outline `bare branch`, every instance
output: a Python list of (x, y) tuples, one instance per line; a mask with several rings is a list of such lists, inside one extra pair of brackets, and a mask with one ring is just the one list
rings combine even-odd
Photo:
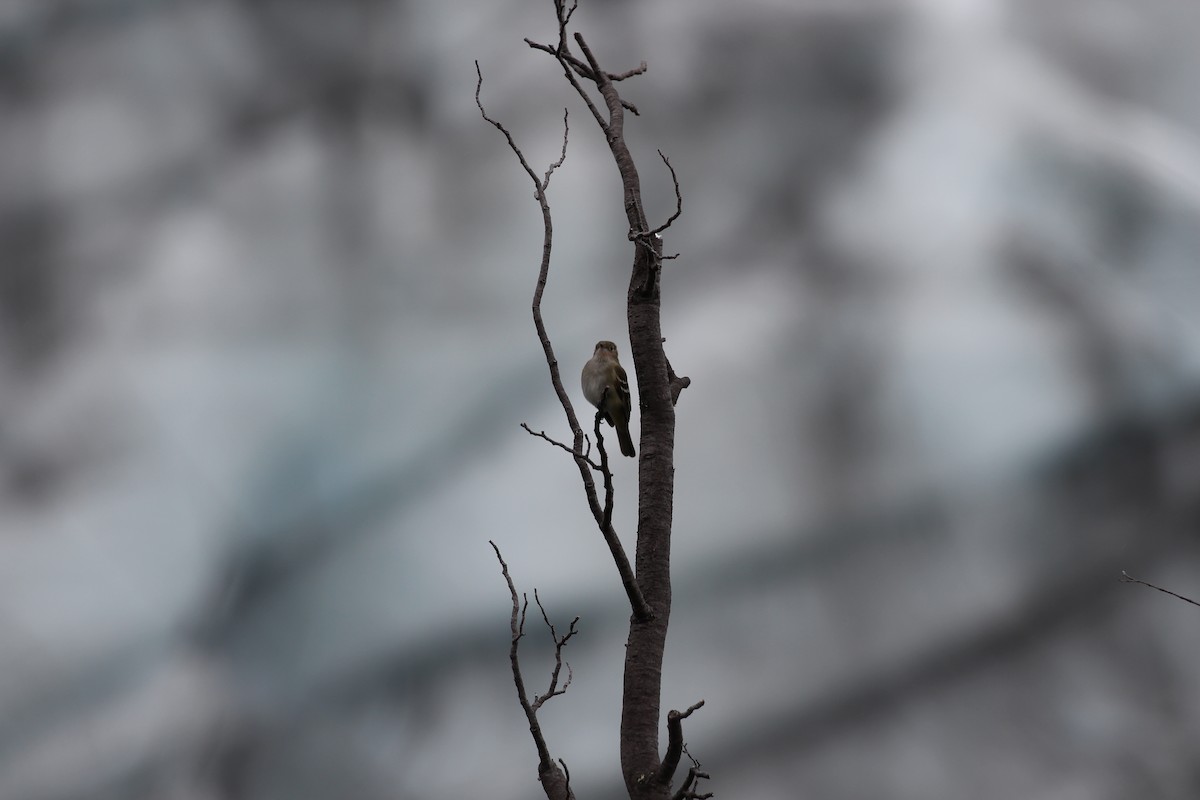
[(708, 778), (707, 773), (699, 773), (693, 769), (689, 771), (689, 780), (685, 785), (687, 789), (682, 788), (673, 795), (673, 800), (708, 800), (715, 795), (711, 792), (701, 793), (691, 790), (691, 786), (698, 781), (699, 777)]
[(637, 67), (622, 73), (606, 73), (607, 78), (612, 81), (621, 81), (646, 73), (648, 67), (647, 62), (643, 60)]
[(478, 60), (475, 64), (477, 75), (477, 83), (475, 93), (475, 100), (484, 120), (501, 132), (505, 137), (511, 149), (517, 157), (521, 165), (533, 181), (537, 190), (536, 196), (544, 204), (545, 200), (543, 183), (539, 179), (526, 160), (522, 152), (515, 142), (511, 134), (504, 125), (488, 116), (481, 102), (480, 95), (482, 84), (482, 75)]
[[(548, 279), (553, 237), (552, 217), (545, 189), (551, 175), (565, 160), (568, 133), (564, 116), (564, 140), (559, 160), (550, 166), (542, 180), (533, 171), (508, 130), (500, 123), (487, 115), (480, 98), (482, 79), (481, 69), (476, 61), (477, 81), (475, 100), (483, 118), (501, 132), (535, 186), (535, 197), (542, 212), (544, 231), (542, 257), (531, 308), (535, 326), (550, 372), (551, 382), (574, 436), (574, 446), (570, 449), (579, 470), (590, 509), (610, 550), (635, 617), (641, 620), (651, 619), (653, 615), (636, 580), (633, 569), (616, 532), (611, 525), (611, 509), (608, 514), (602, 509), (590, 470), (596, 468), (584, 448), (585, 438), (572, 404), (563, 384), (556, 357), (541, 312), (541, 301)], [(562, 0), (556, 0), (560, 22), (569, 12), (564, 12)], [(581, 93), (583, 88), (569, 75)], [(565, 26), (562, 38), (565, 47)]]
[(568, 110), (564, 108), (563, 120), (564, 130), (560, 156), (558, 160), (550, 164), (545, 173), (541, 186), (543, 192), (548, 190), (550, 180), (552, 175), (565, 161), (569, 131)]
[[(564, 51), (561, 55), (570, 65), (580, 77), (594, 82), (594, 75), (588, 65), (584, 63), (568, 52)], [(647, 72), (648, 66), (646, 62), (642, 61), (639, 66), (621, 73), (606, 72), (606, 77), (611, 81), (617, 82), (629, 79)], [(556, 47), (536, 42), (528, 38), (524, 38), (525, 43), (530, 47), (558, 57), (560, 55)], [(633, 110), (630, 105), (626, 104), (627, 109)]]
[(1131, 577), (1123, 569), (1119, 580), (1124, 583), (1136, 583), (1172, 596), (1184, 601), (1193, 605), (1200, 606), (1200, 603), (1171, 591), (1141, 580)]
[[(683, 206), (674, 168), (663, 155), (676, 187), (676, 213), (657, 231), (647, 223), (636, 165), (624, 137), (624, 111), (631, 106), (620, 97), (614, 82), (642, 71), (638, 70), (619, 76), (604, 71), (582, 34), (574, 31), (568, 40), (568, 24), (575, 9), (574, 0), (554, 0), (559, 43), (553, 48), (526, 40), (530, 47), (552, 54), (601, 129), (620, 173), (628, 230), (636, 232), (627, 302), (627, 318), (633, 362), (639, 388), (643, 444), (638, 465), (637, 580), (612, 525), (611, 479), (598, 418), (594, 426), (602, 474), (606, 480), (606, 503), (601, 509), (592, 469), (582, 455), (586, 438), (561, 387), (557, 366), (541, 317), (540, 305), (548, 271), (551, 236), (550, 217), (543, 186), (535, 179), (544, 221), (543, 260), (533, 304), (534, 318), (554, 383), (575, 437), (573, 450), (590, 507), (608, 544), (634, 610), (625, 651), (625, 680), (622, 696), (620, 756), (622, 773), (630, 796), (643, 796), (643, 788), (664, 770), (659, 754), (662, 663), (671, 603), (670, 559), (674, 474), (674, 407), (681, 390), (691, 382), (673, 374), (661, 343), (661, 295), (662, 238), (658, 234), (677, 219)], [(680, 731), (668, 774), (673, 778), (683, 747), (681, 720), (696, 709), (675, 713)], [(602, 113), (581, 81), (591, 81), (603, 98), (606, 113)], [(693, 787), (700, 778), (698, 768), (683, 793), (687, 799), (701, 797)], [(665, 796), (671, 783), (653, 785), (653, 796)], [(582, 60), (571, 54), (571, 39), (582, 54)]]
[(661, 784), (670, 785), (677, 767), (684, 747), (682, 727), (682, 720), (690, 717), (692, 713), (704, 706), (705, 700), (700, 700), (682, 712), (675, 710), (668, 711), (668, 747), (659, 770), (658, 780)]
[[(614, 497), (614, 488), (606, 450), (603, 445), (603, 437), (601, 431), (601, 422), (603, 418), (603, 412), (598, 409), (595, 418), (595, 426), (594, 431), (597, 442), (597, 447), (601, 459), (600, 466), (604, 481), (605, 497), (602, 526), (607, 528), (611, 526)], [(609, 389), (606, 387), (602, 396), (602, 406), (604, 397)]]
[(615, 493), (608, 457), (601, 429), (602, 412), (598, 410), (595, 417), (594, 428), (600, 460), (600, 471), (603, 477), (605, 500), (599, 523), (612, 554), (617, 563), (623, 585), (632, 604), (635, 618), (642, 621), (647, 621), (653, 618), (653, 614), (643, 598), (632, 568), (629, 563), (612, 524), (612, 517)]
[(607, 73), (601, 70), (595, 57), (581, 33), (575, 32), (573, 37), (583, 52), (593, 74), (593, 79), (605, 100), (609, 113), (608, 124), (600, 123), (611, 145), (617, 140), (623, 144), (623, 107), (620, 98)]
[(572, 0), (571, 6), (564, 12), (564, 8), (565, 4), (564, 0), (555, 0), (556, 12), (560, 22), (560, 39), (564, 32), (572, 17), (578, 7), (578, 0)]
[[(512, 599), (510, 659), (511, 667), (520, 705), (525, 713), (539, 756), (539, 772), (552, 761), (533, 706), (529, 702), (520, 668), (518, 654), (519, 642), (523, 635), (523, 628), (525, 613), (521, 608), (517, 591), (508, 570), (508, 567), (494, 541), (488, 540), (497, 556)], [(526, 609), (528, 602), (526, 597), (525, 604)]]
[[(550, 437), (543, 431), (534, 432), (526, 422), (519, 425), (530, 434), (538, 438), (541, 438), (553, 445), (562, 449), (573, 456), (578, 457), (576, 451), (564, 444)], [(595, 463), (587, 456), (590, 452), (590, 439), (588, 442), (588, 450), (584, 453), (584, 458), (594, 471), (601, 471), (601, 465)]]
[(714, 795), (710, 792), (701, 794), (697, 790), (700, 780), (706, 780), (710, 779), (709, 773), (702, 771), (700, 762), (689, 752), (686, 745), (683, 745), (683, 751), (692, 763), (684, 782), (673, 796), (672, 800), (707, 800)]
[[(588, 94), (575, 76), (572, 65), (577, 59), (570, 55), (564, 32), (561, 37), (558, 47), (554, 52), (560, 63), (569, 82), (584, 101), (602, 130), (606, 129), (606, 123)], [(590, 72), (587, 79), (595, 81), (595, 77)]]
[[(627, 235), (629, 239), (648, 254), (646, 274), (639, 292), (644, 296), (649, 296), (653, 291), (661, 269), (661, 261), (678, 259), (679, 253), (666, 256), (662, 255), (662, 239), (660, 234), (671, 226), (682, 213), (682, 198), (677, 173), (660, 148), (657, 152), (670, 171), (676, 198), (676, 209), (666, 222), (652, 230), (646, 230), (636, 227), (631, 227)], [(672, 406), (677, 400), (679, 391), (673, 391)], [(645, 222), (644, 214), (638, 214), (639, 221)]]
[(561, 757), (558, 762), (562, 769), (565, 779), (565, 790), (568, 797), (573, 798), (574, 796), (570, 786), (570, 772), (564, 760)]
[[(529, 47), (542, 51), (554, 56), (568, 71), (572, 70), (578, 75), (586, 80), (596, 83), (595, 73), (587, 65), (571, 54), (566, 44), (565, 29), (570, 15), (564, 20), (560, 14), (560, 38), (557, 47), (535, 42), (528, 38), (523, 39)], [(644, 73), (648, 69), (644, 60), (638, 67), (619, 74), (606, 73), (605, 77), (610, 81), (622, 81)], [(639, 110), (632, 102), (621, 99), (622, 106), (635, 115), (640, 116)], [(571, 74), (568, 77), (591, 107), (591, 102), (580, 86), (576, 85)]]
[(535, 698), (532, 706), (535, 711), (551, 698), (565, 693), (569, 687), (573, 678), (573, 674), (570, 665), (566, 663), (568, 675), (562, 687), (558, 689), (558, 681), (564, 662), (562, 658), (562, 651), (568, 641), (578, 633), (576, 626), (579, 620), (578, 615), (571, 621), (568, 633), (560, 638), (551, 622), (535, 588), (535, 601), (542, 614), (544, 622), (549, 629), (555, 648), (555, 666), (552, 672), (550, 684), (546, 694)]
[[(661, 237), (651, 236), (636, 241), (627, 299), (627, 321), (640, 402), (642, 445), (638, 467), (637, 586), (655, 616), (633, 620), (626, 645), (621, 727), (621, 765), (626, 787), (631, 796), (642, 796), (642, 782), (658, 774), (661, 767), (659, 737), (662, 663), (671, 604), (670, 560), (674, 475), (674, 402), (684, 381), (671, 385), (661, 341)], [(603, 133), (620, 175), (628, 230), (647, 231), (653, 228), (646, 222), (637, 167), (624, 136), (625, 107), (613, 82), (599, 66), (596, 56), (580, 32), (572, 36), (584, 56), (608, 112), (606, 120), (584, 92), (570, 65), (559, 59), (569, 82), (585, 99)]]
[(675, 220), (679, 218), (682, 212), (682, 199), (680, 187), (677, 175), (670, 161), (661, 149), (657, 149), (658, 153), (670, 172), (672, 178), (676, 200), (676, 210), (663, 224), (649, 232), (647, 235), (652, 236), (660, 234), (671, 226)]
[[(528, 606), (527, 594), (522, 605), (507, 565), (495, 541), (489, 540), (501, 566), (503, 576), (510, 592), (512, 607), (510, 622), (511, 633), (510, 662), (519, 701), (528, 723), (539, 756), (538, 775), (548, 800), (575, 800), (569, 785), (569, 777), (565, 773), (565, 763), (562, 771), (551, 757), (536, 712), (546, 698), (536, 700), (531, 704), (527, 695), (519, 663), (518, 652)], [(575, 632), (577, 619), (571, 623), (571, 631), (560, 640), (556, 637), (556, 666), (549, 696), (563, 693), (566, 689), (566, 684), (560, 691), (554, 692), (561, 662), (560, 655), (561, 647)], [(535, 599), (541, 609), (541, 604), (535, 591)], [(543, 607), (542, 612), (545, 620), (546, 616)]]

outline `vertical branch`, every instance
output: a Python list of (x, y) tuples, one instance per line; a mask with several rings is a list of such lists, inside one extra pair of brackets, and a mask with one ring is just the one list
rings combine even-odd
[(594, 419), (595, 426), (594, 431), (597, 443), (597, 448), (601, 458), (600, 469), (604, 479), (605, 501), (603, 512), (603, 526), (611, 526), (614, 496), (614, 491), (611, 472), (609, 468), (607, 452), (603, 444), (603, 436), (601, 430), (601, 422), (603, 418), (603, 412), (598, 410)]
[(658, 779), (660, 783), (669, 785), (678, 766), (684, 747), (682, 727), (682, 721), (704, 705), (705, 701), (701, 700), (682, 712), (673, 710), (668, 713), (668, 749), (661, 765)]
[[(533, 171), (509, 131), (499, 122), (488, 116), (480, 99), (482, 73), (476, 61), (477, 79), (475, 99), (483, 119), (502, 133), (535, 187), (535, 197), (542, 212), (544, 231), (542, 256), (531, 307), (535, 327), (549, 368), (552, 385), (563, 409), (574, 437), (571, 451), (579, 471), (589, 506), (613, 558), (635, 618), (646, 619), (653, 615), (643, 596), (632, 567), (616, 532), (611, 523), (611, 508), (607, 514), (601, 508), (586, 451), (584, 433), (562, 382), (557, 360), (541, 312), (541, 302), (548, 279), (553, 236), (552, 218), (546, 192), (552, 175), (565, 161), (569, 130), (567, 114), (564, 109), (564, 128), (563, 141), (559, 159), (550, 165), (542, 178)], [(562, 14), (562, 2), (557, 3)]]
[[(574, 800), (566, 774), (552, 758), (536, 715), (537, 708), (550, 696), (554, 696), (558, 674), (556, 665), (549, 695), (533, 703), (529, 701), (519, 662), (518, 651), (528, 608), (527, 596), (522, 606), (514, 583), (508, 571), (507, 565), (494, 541), (489, 541), (495, 552), (510, 592), (512, 607), (510, 622), (511, 633), (510, 664), (520, 704), (525, 714), (538, 754), (538, 775), (548, 800)], [(574, 633), (574, 621), (570, 632), (560, 643), (556, 635), (556, 661), (561, 665), (561, 648)]]
[[(663, 792), (658, 742), (662, 662), (671, 607), (670, 556), (674, 482), (673, 452), (675, 425), (674, 406), (680, 390), (691, 381), (674, 375), (662, 347), (660, 282), (662, 251), (661, 233), (676, 216), (651, 232), (644, 213), (638, 172), (624, 137), (624, 110), (628, 107), (614, 86), (613, 76), (605, 71), (581, 34), (572, 36), (583, 54), (586, 67), (568, 53), (562, 2), (556, 1), (560, 39), (558, 48), (530, 45), (554, 53), (574, 89), (581, 95), (605, 136), (622, 181), (624, 204), (634, 251), (627, 301), (628, 328), (639, 392), (641, 416), (637, 542), (635, 559), (637, 580), (653, 616), (635, 618), (631, 623), (626, 651), (621, 730), (621, 757), (623, 774), (631, 797), (650, 796)], [(574, 75), (593, 81), (603, 98), (607, 119), (602, 115)]]
[[(673, 515), (675, 404), (690, 380), (676, 375), (665, 356), (661, 326), (661, 297), (662, 233), (682, 210), (678, 182), (669, 161), (663, 156), (676, 187), (677, 212), (662, 225), (651, 230), (643, 208), (638, 171), (624, 137), (624, 110), (633, 108), (618, 94), (613, 81), (644, 72), (645, 66), (620, 76), (606, 72), (581, 34), (572, 37), (584, 56), (582, 61), (571, 54), (566, 29), (575, 6), (566, 7), (565, 0), (554, 0), (559, 43), (554, 47), (525, 40), (532, 47), (553, 55), (603, 131), (621, 178), (630, 240), (635, 247), (627, 297), (627, 321), (641, 410), (636, 577), (648, 613), (633, 615), (627, 642), (622, 706), (620, 755), (623, 775), (630, 798), (667, 798), (682, 744), (673, 739), (666, 763), (660, 762), (658, 741), (663, 657), (671, 607), (670, 552)], [(594, 83), (604, 101), (604, 116), (578, 78)], [(684, 714), (670, 720), (676, 731)], [(608, 509), (600, 519), (602, 529), (609, 520)], [(601, 446), (602, 467), (607, 457)]]
[(633, 265), (627, 297), (628, 328), (639, 391), (641, 418), (636, 575), (655, 618), (631, 623), (627, 644), (622, 719), (622, 762), (626, 783), (631, 795), (646, 791), (653, 777), (661, 776), (658, 739), (663, 656), (671, 608), (670, 557), (674, 483), (673, 457), (675, 417), (661, 327), (660, 271), (662, 240), (658, 236), (641, 238), (648, 227), (642, 204), (639, 175), (624, 137), (624, 109), (617, 91), (581, 34), (573, 36), (583, 53), (610, 115), (603, 128), (622, 181), (626, 215), (634, 241)]

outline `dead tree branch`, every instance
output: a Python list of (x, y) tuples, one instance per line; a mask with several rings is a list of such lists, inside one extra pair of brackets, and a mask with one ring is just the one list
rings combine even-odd
[[(639, 619), (647, 619), (653, 615), (635, 578), (633, 569), (616, 532), (611, 523), (611, 515), (606, 516), (600, 504), (591, 471), (592, 463), (585, 452), (583, 431), (562, 381), (556, 356), (542, 317), (541, 306), (542, 298), (548, 279), (553, 237), (552, 218), (546, 192), (551, 175), (565, 160), (569, 129), (565, 110), (563, 141), (559, 159), (550, 165), (541, 179), (535, 173), (510, 133), (504, 125), (488, 116), (481, 102), (482, 73), (476, 61), (477, 81), (475, 95), (476, 103), (484, 120), (501, 132), (535, 187), (535, 197), (542, 212), (544, 232), (541, 263), (532, 302), (532, 314), (535, 326), (549, 369), (552, 384), (574, 436), (571, 452), (578, 467), (589, 506), (612, 555), (635, 617)], [(556, 4), (569, 20), (569, 12), (562, 11), (562, 1), (557, 0)]]
[(555, 648), (555, 665), (552, 671), (550, 684), (546, 694), (536, 697), (532, 704), (532, 709), (536, 712), (547, 700), (565, 693), (572, 681), (573, 675), (570, 665), (566, 662), (567, 677), (561, 688), (558, 687), (558, 682), (564, 662), (562, 658), (562, 651), (568, 641), (578, 633), (576, 626), (579, 621), (578, 615), (573, 619), (566, 634), (559, 638), (554, 625), (552, 624), (535, 588), (535, 601), (542, 614), (544, 622), (550, 632)]
[[(569, 16), (562, 0), (555, 0), (560, 44), (553, 50), (569, 82), (584, 101), (605, 136), (622, 181), (624, 209), (635, 246), (627, 300), (629, 335), (640, 397), (641, 432), (636, 563), (639, 585), (655, 617), (634, 619), (627, 642), (621, 735), (621, 763), (630, 797), (666, 797), (669, 785), (653, 779), (661, 773), (658, 739), (662, 659), (670, 610), (670, 554), (674, 483), (674, 407), (680, 393), (691, 381), (674, 374), (665, 355), (661, 330), (661, 293), (662, 237), (647, 222), (641, 196), (640, 177), (624, 136), (624, 105), (610, 73), (602, 69), (595, 54), (580, 32), (572, 35), (589, 69), (578, 70), (569, 54), (567, 27)], [(592, 82), (603, 99), (606, 114), (602, 114), (576, 76)], [(677, 212), (682, 210), (681, 195), (677, 195)], [(669, 162), (665, 159), (677, 186), (677, 177)]]
[[(543, 431), (534, 432), (527, 423), (521, 423), (521, 427), (534, 437), (543, 439), (552, 445), (562, 449), (570, 454), (575, 455), (575, 451), (563, 443), (556, 440), (550, 437)], [(593, 470), (597, 471), (601, 471), (602, 467), (590, 459), (590, 441), (585, 438), (586, 442), (586, 448), (583, 456)]]
[(1169, 595), (1177, 598), (1193, 605), (1200, 606), (1200, 603), (1169, 590), (1162, 588), (1151, 583), (1140, 580), (1128, 575), (1123, 569), (1119, 580), (1124, 583), (1136, 583)]
[[(621, 74), (603, 70), (594, 51), (578, 31), (568, 37), (568, 26), (578, 3), (554, 0), (558, 38), (555, 47), (525, 40), (530, 47), (552, 55), (602, 131), (620, 175), (633, 259), (626, 299), (628, 330), (640, 401), (641, 438), (639, 452), (636, 583), (611, 527), (611, 479), (598, 416), (595, 430), (606, 494), (605, 506), (601, 509), (587, 461), (582, 456), (582, 434), (561, 383), (539, 310), (549, 264), (551, 225), (544, 187), (526, 165), (535, 185), (544, 220), (543, 260), (533, 304), (534, 318), (555, 386), (575, 436), (574, 455), (584, 482), (589, 504), (612, 550), (634, 610), (627, 639), (619, 753), (626, 788), (632, 800), (667, 800), (683, 746), (680, 721), (700, 706), (668, 716), (668, 726), (676, 733), (669, 742), (666, 760), (659, 760), (659, 737), (663, 654), (671, 607), (670, 556), (674, 490), (675, 405), (690, 379), (676, 375), (664, 353), (661, 326), (662, 233), (683, 213), (677, 173), (665, 155), (659, 154), (671, 174), (676, 194), (675, 212), (657, 228), (647, 222), (636, 164), (625, 140), (624, 111), (638, 112), (619, 95), (614, 83), (645, 72), (645, 65)], [(690, 775), (679, 797), (694, 798), (699, 772)], [(593, 85), (603, 101), (603, 109), (582, 82)], [(572, 42), (582, 57), (572, 54)]]
[(601, 458), (600, 471), (604, 480), (605, 500), (603, 512), (603, 525), (607, 526), (611, 525), (611, 521), (614, 501), (614, 490), (611, 472), (609, 468), (607, 452), (603, 444), (603, 437), (601, 431), (601, 422), (603, 418), (603, 412), (598, 410), (595, 416), (594, 425), (594, 431), (597, 442), (597, 448)]
[[(621, 177), (624, 208), (634, 244), (633, 261), (627, 298), (628, 326), (640, 401), (641, 431), (636, 562), (638, 583), (654, 616), (633, 620), (627, 642), (621, 735), (621, 761), (627, 789), (632, 798), (666, 797), (669, 786), (655, 779), (661, 772), (658, 739), (662, 659), (670, 610), (670, 554), (674, 483), (674, 406), (690, 379), (675, 375), (664, 352), (661, 328), (661, 286), (662, 240), (660, 234), (679, 214), (675, 214), (659, 229), (647, 224), (637, 168), (624, 137), (624, 113), (626, 106), (615, 87), (612, 74), (602, 69), (593, 50), (578, 31), (571, 36), (584, 58), (571, 56), (566, 26), (570, 16), (562, 0), (555, 0), (559, 37), (557, 48), (537, 48), (555, 55), (567, 79), (585, 103), (603, 133)], [(604, 115), (580, 81), (580, 77), (593, 83), (604, 101)], [(664, 158), (678, 191), (678, 179), (668, 159)], [(681, 194), (677, 194), (676, 212), (682, 213)], [(581, 61), (588, 65), (585, 71), (576, 65)]]
[(712, 792), (702, 793), (698, 791), (699, 781), (710, 779), (709, 773), (702, 771), (700, 762), (694, 758), (684, 744), (683, 751), (692, 763), (684, 782), (672, 797), (672, 800), (708, 800), (714, 796)]
[[(556, 644), (556, 663), (549, 694), (531, 703), (527, 694), (518, 658), (519, 643), (524, 634), (524, 626), (528, 604), (527, 596), (522, 604), (506, 563), (494, 541), (489, 541), (495, 552), (510, 592), (512, 606), (510, 626), (511, 630), (510, 662), (519, 701), (524, 712), (537, 750), (539, 759), (538, 770), (539, 780), (549, 800), (574, 800), (565, 771), (551, 757), (536, 713), (545, 700), (566, 690), (566, 686), (556, 691), (557, 680), (561, 663), (561, 649), (575, 632), (575, 625), (579, 618), (572, 622), (570, 632), (560, 640), (551, 628)], [(544, 618), (549, 626), (549, 621), (542, 608)]]
[[(668, 157), (659, 148), (657, 152), (671, 174), (676, 200), (676, 209), (664, 223), (652, 230), (644, 233), (631, 233), (630, 238), (652, 237), (660, 234), (669, 228), (682, 214), (682, 197), (677, 174)], [(674, 256), (663, 258), (674, 258)]]
[(667, 719), (668, 723), (668, 748), (661, 765), (658, 776), (659, 783), (669, 786), (672, 781), (680, 760), (684, 745), (682, 727), (682, 720), (691, 716), (695, 711), (704, 706), (705, 701), (701, 700), (682, 712), (675, 710), (669, 711)]

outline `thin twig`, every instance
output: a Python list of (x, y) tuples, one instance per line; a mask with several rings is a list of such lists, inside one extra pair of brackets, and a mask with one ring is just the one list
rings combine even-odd
[(699, 781), (711, 779), (709, 773), (702, 771), (702, 764), (689, 752), (686, 743), (683, 747), (683, 752), (692, 763), (684, 782), (673, 796), (672, 800), (706, 800), (714, 796), (712, 792), (702, 794), (693, 790), (699, 786)]
[(560, 37), (567, 26), (578, 7), (578, 0), (572, 0), (571, 6), (563, 12), (565, 4), (564, 0), (555, 0), (556, 9), (557, 15), (560, 20)]
[[(510, 592), (512, 607), (510, 623), (511, 630), (510, 661), (513, 677), (521, 707), (525, 713), (539, 757), (539, 772), (552, 766), (553, 762), (536, 716), (536, 711), (529, 701), (519, 663), (518, 652), (519, 642), (522, 637), (525, 613), (521, 608), (517, 590), (496, 542), (488, 540), (495, 552)], [(526, 596), (524, 606), (527, 610), (528, 600)]]
[[(534, 703), (529, 702), (519, 664), (518, 651), (528, 607), (528, 597), (524, 594), (524, 606), (520, 602), (514, 582), (498, 547), (494, 541), (489, 540), (501, 566), (503, 576), (509, 589), (512, 602), (511, 627), (510, 661), (520, 704), (524, 712), (539, 756), (538, 775), (549, 800), (574, 800), (564, 762), (560, 759), (557, 764), (552, 760), (536, 714), (537, 710), (548, 697), (563, 693), (571, 681), (569, 664), (567, 685), (556, 691), (555, 685), (561, 664), (561, 648), (574, 633), (578, 617), (571, 623), (571, 631), (560, 640), (556, 634), (556, 666), (551, 686), (551, 693), (545, 698), (535, 699)], [(535, 598), (548, 624), (548, 619), (535, 590)]]
[[(555, 665), (551, 675), (551, 681), (546, 694), (535, 698), (532, 706), (535, 711), (551, 698), (565, 693), (573, 680), (573, 673), (569, 664), (562, 660), (562, 651), (570, 639), (578, 633), (576, 626), (580, 619), (577, 615), (570, 624), (568, 632), (560, 638), (551, 622), (535, 588), (535, 601), (542, 614), (544, 622), (548, 628), (555, 646)], [(558, 688), (558, 681), (564, 662), (567, 669), (567, 677), (562, 687)]]
[(569, 129), (568, 109), (564, 107), (563, 121), (564, 129), (563, 137), (559, 159), (551, 163), (544, 174), (544, 178), (540, 187), (543, 193), (548, 189), (552, 174), (565, 162), (568, 141)]
[[(621, 73), (605, 72), (606, 76), (610, 81), (619, 82), (647, 73), (648, 67), (646, 62), (642, 61), (639, 66)], [(595, 80), (590, 67), (568, 52), (564, 51), (562, 55), (576, 71), (580, 77), (590, 81)], [(558, 57), (559, 53), (556, 47), (536, 42), (528, 38), (524, 38), (525, 43), (530, 47)]]
[[(604, 413), (598, 409), (595, 418), (595, 426), (594, 431), (597, 442), (597, 448), (600, 455), (600, 471), (602, 475), (605, 492), (605, 499), (602, 525), (606, 527), (611, 526), (612, 515), (614, 500), (614, 490), (611, 471), (609, 465), (607, 452), (603, 445), (603, 437), (601, 431), (601, 422)], [(604, 403), (604, 397), (609, 390), (606, 386), (601, 401), (601, 407)]]
[[(565, 444), (550, 437), (543, 431), (536, 432), (531, 429), (528, 424), (523, 422), (519, 425), (530, 434), (538, 438), (541, 438), (553, 445), (562, 449), (573, 456), (578, 457), (577, 452)], [(601, 466), (590, 459), (588, 455), (590, 452), (590, 440), (587, 441), (588, 448), (584, 455), (584, 458), (594, 471), (601, 471)]]
[[(659, 148), (657, 152), (670, 171), (676, 198), (676, 207), (674, 213), (661, 225), (651, 230), (639, 230), (631, 227), (627, 235), (630, 241), (634, 242), (649, 254), (647, 273), (640, 292), (645, 296), (649, 296), (658, 277), (662, 261), (677, 259), (680, 253), (664, 256), (662, 252), (662, 238), (660, 234), (672, 225), (682, 212), (682, 197), (677, 174), (666, 155)], [(678, 392), (674, 392), (673, 403), (677, 400)], [(644, 214), (640, 217), (644, 222)]]
[(1151, 583), (1140, 580), (1128, 575), (1123, 569), (1119, 581), (1126, 583), (1136, 583), (1172, 596), (1184, 601), (1193, 605), (1200, 606), (1198, 602), (1169, 590), (1162, 588)]
[(673, 166), (666, 155), (658, 148), (658, 153), (670, 172), (672, 178), (676, 200), (676, 208), (674, 213), (663, 224), (648, 232), (647, 236), (654, 236), (660, 234), (671, 226), (675, 220), (679, 218), (682, 212), (682, 197), (678, 178)]
[(503, 124), (490, 117), (485, 111), (480, 98), (482, 83), (482, 75), (479, 63), (476, 59), (475, 64), (477, 75), (477, 82), (475, 94), (475, 100), (483, 118), (505, 136), (510, 148), (514, 152), (523, 168), (534, 182), (539, 199), (544, 201), (544, 186), (526, 160), (522, 152), (515, 142), (511, 134)]

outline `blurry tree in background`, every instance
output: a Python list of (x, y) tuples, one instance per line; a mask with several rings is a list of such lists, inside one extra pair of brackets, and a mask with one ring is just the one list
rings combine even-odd
[[(435, 0), (8, 0), (0, 5), (0, 791), (3, 800), (399, 799), (526, 798), (538, 788), (505, 660), (505, 595), (488, 538), (552, 612), (579, 614), (570, 698), (538, 712), (582, 799), (628, 796), (614, 766), (629, 606), (559, 450), (531, 440), (514, 421), (554, 435), (562, 410), (545, 388), (546, 358), (527, 330), (530, 248), (542, 229), (526, 183), (473, 104), (474, 59), (485, 65), (487, 113), (506, 123), (533, 165), (552, 163), (561, 149), (562, 76), (521, 39), (557, 39), (543, 2), (440, 3)], [(678, 407), (672, 593), (676, 613), (663, 657), (663, 709), (709, 700), (687, 735), (720, 797), (921, 800), (1191, 800), (1200, 794), (1200, 643), (1193, 606), (1119, 580), (1121, 571), (1195, 599), (1200, 593), (1200, 106), (1200, 5), (1174, 0), (656, 0), (583, 4), (573, 22), (608, 64), (648, 62), (653, 80), (622, 82), (622, 97), (647, 110), (627, 142), (638, 163), (660, 169), (650, 142), (665, 144), (687, 190), (687, 213), (671, 227), (670, 302), (661, 310), (673, 358), (697, 384)], [(571, 158), (555, 175), (555, 266), (543, 308), (560, 362), (576, 366), (625, 322), (629, 222), (611, 198), (623, 190), (598, 134), (574, 117)], [(676, 200), (665, 177), (643, 187), (647, 217), (667, 218)], [(636, 497), (638, 474), (629, 458), (611, 467), (617, 497)], [(549, 636), (525, 637), (523, 662), (554, 663)], [(636, 508), (617, 503), (613, 529), (634, 531)]]

